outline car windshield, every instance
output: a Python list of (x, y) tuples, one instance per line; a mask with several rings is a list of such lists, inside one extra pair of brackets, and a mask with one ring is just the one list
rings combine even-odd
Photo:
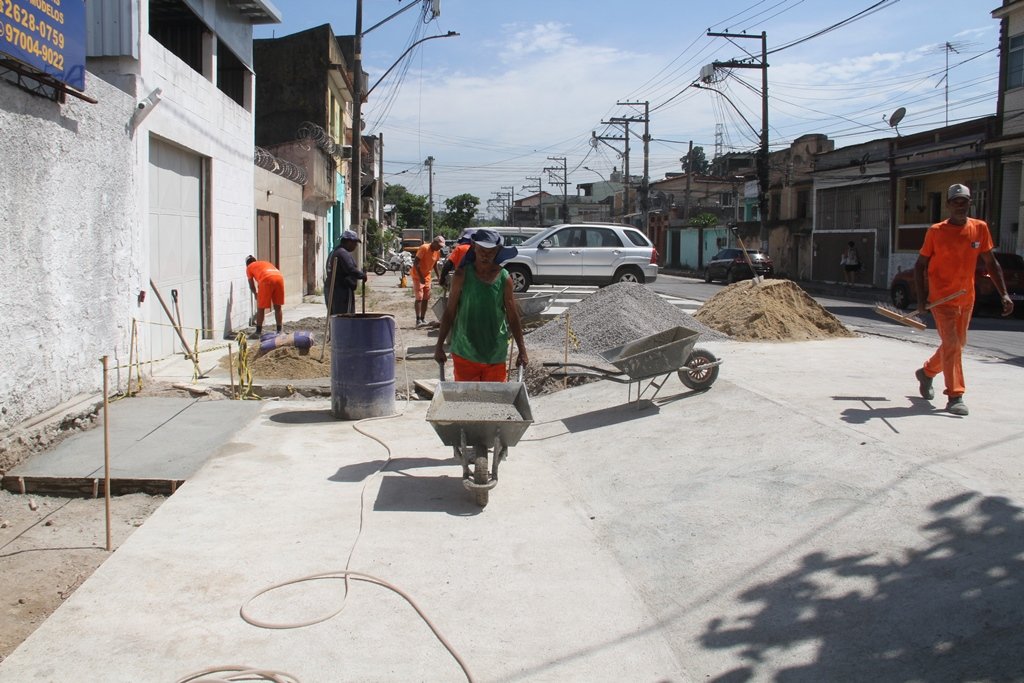
[(527, 247), (532, 247), (536, 246), (553, 232), (553, 228), (548, 228), (537, 234), (530, 237), (522, 242), (520, 246)]

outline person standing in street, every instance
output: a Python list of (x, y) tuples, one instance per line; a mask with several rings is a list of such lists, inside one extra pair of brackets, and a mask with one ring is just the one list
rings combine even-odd
[(328, 315), (350, 315), (355, 313), (355, 290), (360, 282), (367, 279), (366, 273), (359, 269), (352, 254), (361, 241), (357, 233), (351, 230), (344, 230), (338, 245), (329, 256), (324, 290), (327, 294)]
[(851, 240), (848, 243), (841, 256), (840, 263), (844, 270), (844, 276), (846, 284), (854, 284), (856, 279), (856, 273), (860, 271), (861, 265), (855, 242)]
[(414, 296), (414, 305), (417, 327), (426, 323), (425, 318), (429, 302), (431, 281), (432, 275), (436, 274), (440, 277), (438, 265), (446, 239), (442, 236), (438, 235), (428, 244), (421, 245), (417, 250), (413, 260), (412, 277)]
[(284, 301), (284, 279), (282, 273), (270, 262), (257, 260), (254, 256), (250, 255), (246, 258), (246, 273), (250, 290), (256, 297), (257, 303), (255, 326), (257, 338), (261, 335), (266, 309), (273, 305), (274, 310), (277, 334), (282, 332), (283, 316), (282, 308)]
[(472, 247), (472, 234), (476, 232), (476, 228), (466, 228), (458, 240), (456, 245), (450, 252), (441, 269), (441, 283), (443, 287), (448, 288), (450, 275), (460, 264), (464, 256)]
[(435, 349), (435, 360), (442, 365), (446, 362), (445, 342), (450, 331), (452, 335), (451, 348), (455, 381), (473, 381), (504, 382), (507, 378), (506, 362), (510, 332), (518, 347), (517, 366), (527, 366), (528, 358), (521, 323), (510, 276), (500, 263), (516, 254), (515, 248), (503, 248), (501, 236), (493, 230), (481, 229), (472, 234), (472, 250), (465, 256), (452, 278), (452, 284), (447, 307), (443, 316)]
[(934, 399), (933, 378), (943, 373), (947, 400), (946, 410), (954, 415), (967, 416), (969, 411), (963, 399), (966, 390), (962, 366), (962, 355), (975, 300), (975, 273), (978, 257), (982, 259), (1001, 297), (1002, 315), (1007, 316), (1013, 312), (1013, 301), (1008, 295), (1002, 269), (992, 254), (993, 244), (987, 223), (967, 216), (972, 201), (969, 187), (956, 183), (947, 190), (947, 207), (950, 218), (929, 227), (914, 268), (914, 279), (918, 304), (915, 315), (925, 314), (927, 302), (939, 300), (963, 290), (963, 294), (930, 309), (940, 337), (940, 346), (916, 373), (920, 395), (927, 400)]

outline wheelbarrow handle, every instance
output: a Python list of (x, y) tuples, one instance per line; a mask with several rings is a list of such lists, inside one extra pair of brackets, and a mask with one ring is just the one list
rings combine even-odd
[(446, 380), (445, 363), (439, 361), (438, 365), (439, 367), (439, 380), (444, 383)]

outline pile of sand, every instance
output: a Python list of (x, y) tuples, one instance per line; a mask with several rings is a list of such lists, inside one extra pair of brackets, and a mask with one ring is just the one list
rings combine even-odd
[(694, 315), (699, 321), (736, 339), (748, 341), (795, 341), (856, 336), (836, 318), (794, 283), (788, 280), (778, 279), (759, 282), (743, 281), (728, 286), (706, 302)]

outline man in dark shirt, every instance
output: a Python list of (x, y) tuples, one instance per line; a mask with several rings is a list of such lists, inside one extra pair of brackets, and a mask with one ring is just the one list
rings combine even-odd
[(327, 274), (325, 281), (325, 292), (330, 315), (355, 313), (355, 299), (354, 292), (360, 281), (365, 281), (367, 276), (364, 271), (359, 269), (352, 254), (361, 240), (353, 230), (345, 230), (342, 234), (339, 245), (332, 251), (328, 258)]

